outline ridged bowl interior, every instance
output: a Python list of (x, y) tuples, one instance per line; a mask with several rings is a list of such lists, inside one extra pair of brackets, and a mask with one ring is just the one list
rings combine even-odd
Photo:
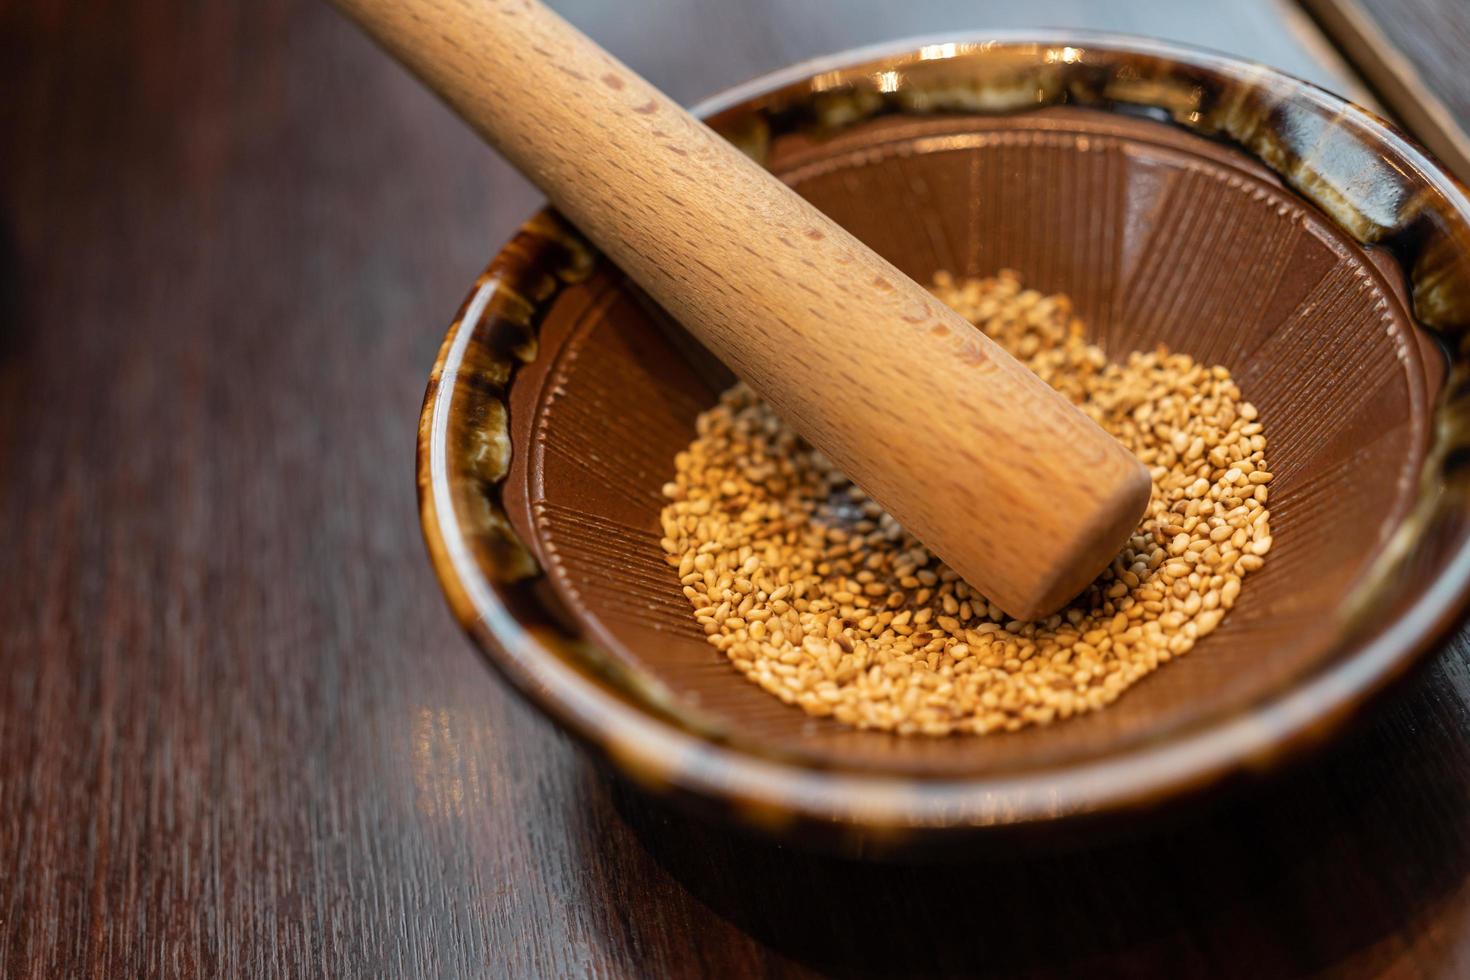
[(828, 134), (779, 135), (766, 148), (766, 164), (800, 193), (920, 283), (942, 270), (968, 277), (1014, 268), (1029, 288), (1070, 294), (1093, 339), (1115, 358), (1161, 345), (1231, 369), (1245, 396), (1259, 407), (1269, 442), (1273, 550), (1218, 631), (1100, 713), (1007, 735), (905, 738), (812, 719), (755, 688), (706, 643), (659, 545), (660, 486), (672, 476), (674, 455), (691, 440), (695, 418), (732, 378), (607, 264), (561, 291), (540, 324), (540, 353), (517, 376), (510, 393), (512, 460), (504, 498), (511, 524), (538, 559), (570, 625), (621, 670), (652, 679), (668, 709), (759, 754), (816, 767), (933, 778), (1030, 772), (1106, 758), (1233, 715), (1316, 671), (1344, 650), (1351, 596), (1410, 509), (1431, 438), (1432, 405), (1445, 375), (1445, 357), (1410, 317), (1402, 271), (1387, 255), (1359, 244), (1250, 155), (1153, 119), (1066, 106), (1008, 115), (878, 116)]

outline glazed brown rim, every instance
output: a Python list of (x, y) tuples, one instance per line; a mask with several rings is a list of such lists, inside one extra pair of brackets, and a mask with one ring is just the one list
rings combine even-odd
[[(529, 551), (516, 539), (498, 503), (510, 451), (504, 397), (517, 364), (534, 358), (536, 326), (563, 284), (584, 278), (596, 258), (585, 244), (551, 212), (542, 212), (521, 229), (480, 278), (448, 332), (431, 377), (419, 428), (418, 475), (421, 516), (430, 556), (454, 613), (494, 666), (533, 703), (640, 784), (727, 808), (743, 822), (775, 830), (801, 824), (901, 838), (926, 830), (1031, 824), (1142, 806), (1241, 773), (1265, 769), (1320, 742), (1436, 644), (1458, 622), (1470, 589), (1470, 540), (1461, 539), (1438, 577), (1388, 627), (1297, 684), (1233, 715), (1107, 758), (1002, 776), (926, 779), (798, 765), (714, 738), (684, 711), (662, 710), (669, 696), (653, 679), (635, 675), (568, 628)], [(1308, 83), (1259, 65), (1162, 42), (1074, 32), (1061, 39), (1005, 34), (898, 42), (807, 62), (733, 89), (695, 110), (757, 158), (784, 126), (831, 127), (884, 112), (1009, 111), (1066, 103), (1119, 112), (1152, 111), (1206, 136), (1228, 139), (1262, 161), (1360, 243), (1386, 247), (1408, 272), (1417, 320), (1451, 349), (1451, 375), (1436, 407), (1437, 432), (1425, 465), (1418, 501), (1361, 591), (1356, 605), (1370, 610), (1404, 559), (1451, 514), (1465, 512), (1470, 400), (1470, 201), (1458, 183), (1381, 119)]]

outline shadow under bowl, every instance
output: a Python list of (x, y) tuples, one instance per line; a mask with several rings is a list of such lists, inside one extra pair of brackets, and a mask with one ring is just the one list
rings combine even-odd
[(1364, 112), (1273, 70), (1151, 42), (1071, 36), (1065, 41), (961, 41), (842, 56), (753, 83), (707, 107), (710, 123), (915, 280), (1017, 270), (1028, 288), (1070, 294), (1094, 341), (1114, 358), (1161, 345), (1228, 368), (1260, 412), (1270, 443), (1273, 550), (1220, 627), (1180, 662), (1163, 666), (1106, 710), (1042, 728), (990, 737), (906, 738), (812, 718), (756, 689), (707, 643), (660, 548), (661, 490), (700, 413), (733, 378), (551, 212), (534, 217), (482, 275), (445, 342), (426, 400), (419, 447), (423, 523), (437, 571), (459, 618), (510, 682), (637, 782), (753, 826), (854, 849), (901, 848), (1003, 827), (1032, 830), (1140, 808), (1276, 763), (1331, 733), (1457, 620), (1470, 570), (1464, 490), (1465, 359), (1459, 351), (1466, 311), (1467, 207), (1462, 190), (1410, 144)]

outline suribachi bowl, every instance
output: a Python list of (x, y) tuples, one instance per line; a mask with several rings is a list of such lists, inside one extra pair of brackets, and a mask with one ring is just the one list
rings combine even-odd
[(711, 125), (921, 283), (941, 269), (966, 277), (1015, 268), (1030, 288), (1071, 294), (1095, 341), (1115, 357), (1161, 344), (1230, 369), (1266, 424), (1274, 474), (1270, 503), (1275, 547), (1219, 630), (1102, 712), (1010, 735), (904, 738), (811, 718), (758, 690), (708, 645), (659, 546), (660, 491), (695, 422), (732, 378), (551, 211), (533, 217), (481, 275), (445, 339), (428, 388), (419, 435), (418, 487), (428, 550), (454, 612), (494, 666), (527, 698), (640, 786), (763, 831), (871, 853), (1012, 830), (1047, 830), (1136, 811), (1278, 764), (1334, 732), (1456, 625), (1470, 582), (1470, 384), (1470, 204), (1463, 189), (1421, 151), (1368, 112), (1269, 68), (1151, 41), (1076, 36), (1060, 39), (976, 39), (869, 50), (798, 67), (737, 89), (701, 107)]

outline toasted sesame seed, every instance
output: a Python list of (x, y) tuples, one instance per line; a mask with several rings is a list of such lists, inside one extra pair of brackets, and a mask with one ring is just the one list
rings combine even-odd
[(981, 280), (936, 276), (935, 294), (968, 318), (1133, 451), (1148, 468), (1155, 485), (1148, 512), (1116, 561), (1061, 613), (1039, 622), (1012, 621), (965, 583), (799, 438), (746, 387), (737, 384), (698, 420), (698, 437), (675, 460), (676, 478), (663, 486), (662, 544), (700, 628), (736, 669), (781, 701), (842, 724), (912, 735), (987, 734), (1046, 724), (1103, 708), (1134, 683), (1215, 631), (1239, 599), (1242, 577), (1260, 568), (1271, 545), (1264, 426), (1227, 371), (1163, 349), (1130, 353), (1115, 364), (1085, 339), (1067, 298), (1023, 290), (1014, 273)]

